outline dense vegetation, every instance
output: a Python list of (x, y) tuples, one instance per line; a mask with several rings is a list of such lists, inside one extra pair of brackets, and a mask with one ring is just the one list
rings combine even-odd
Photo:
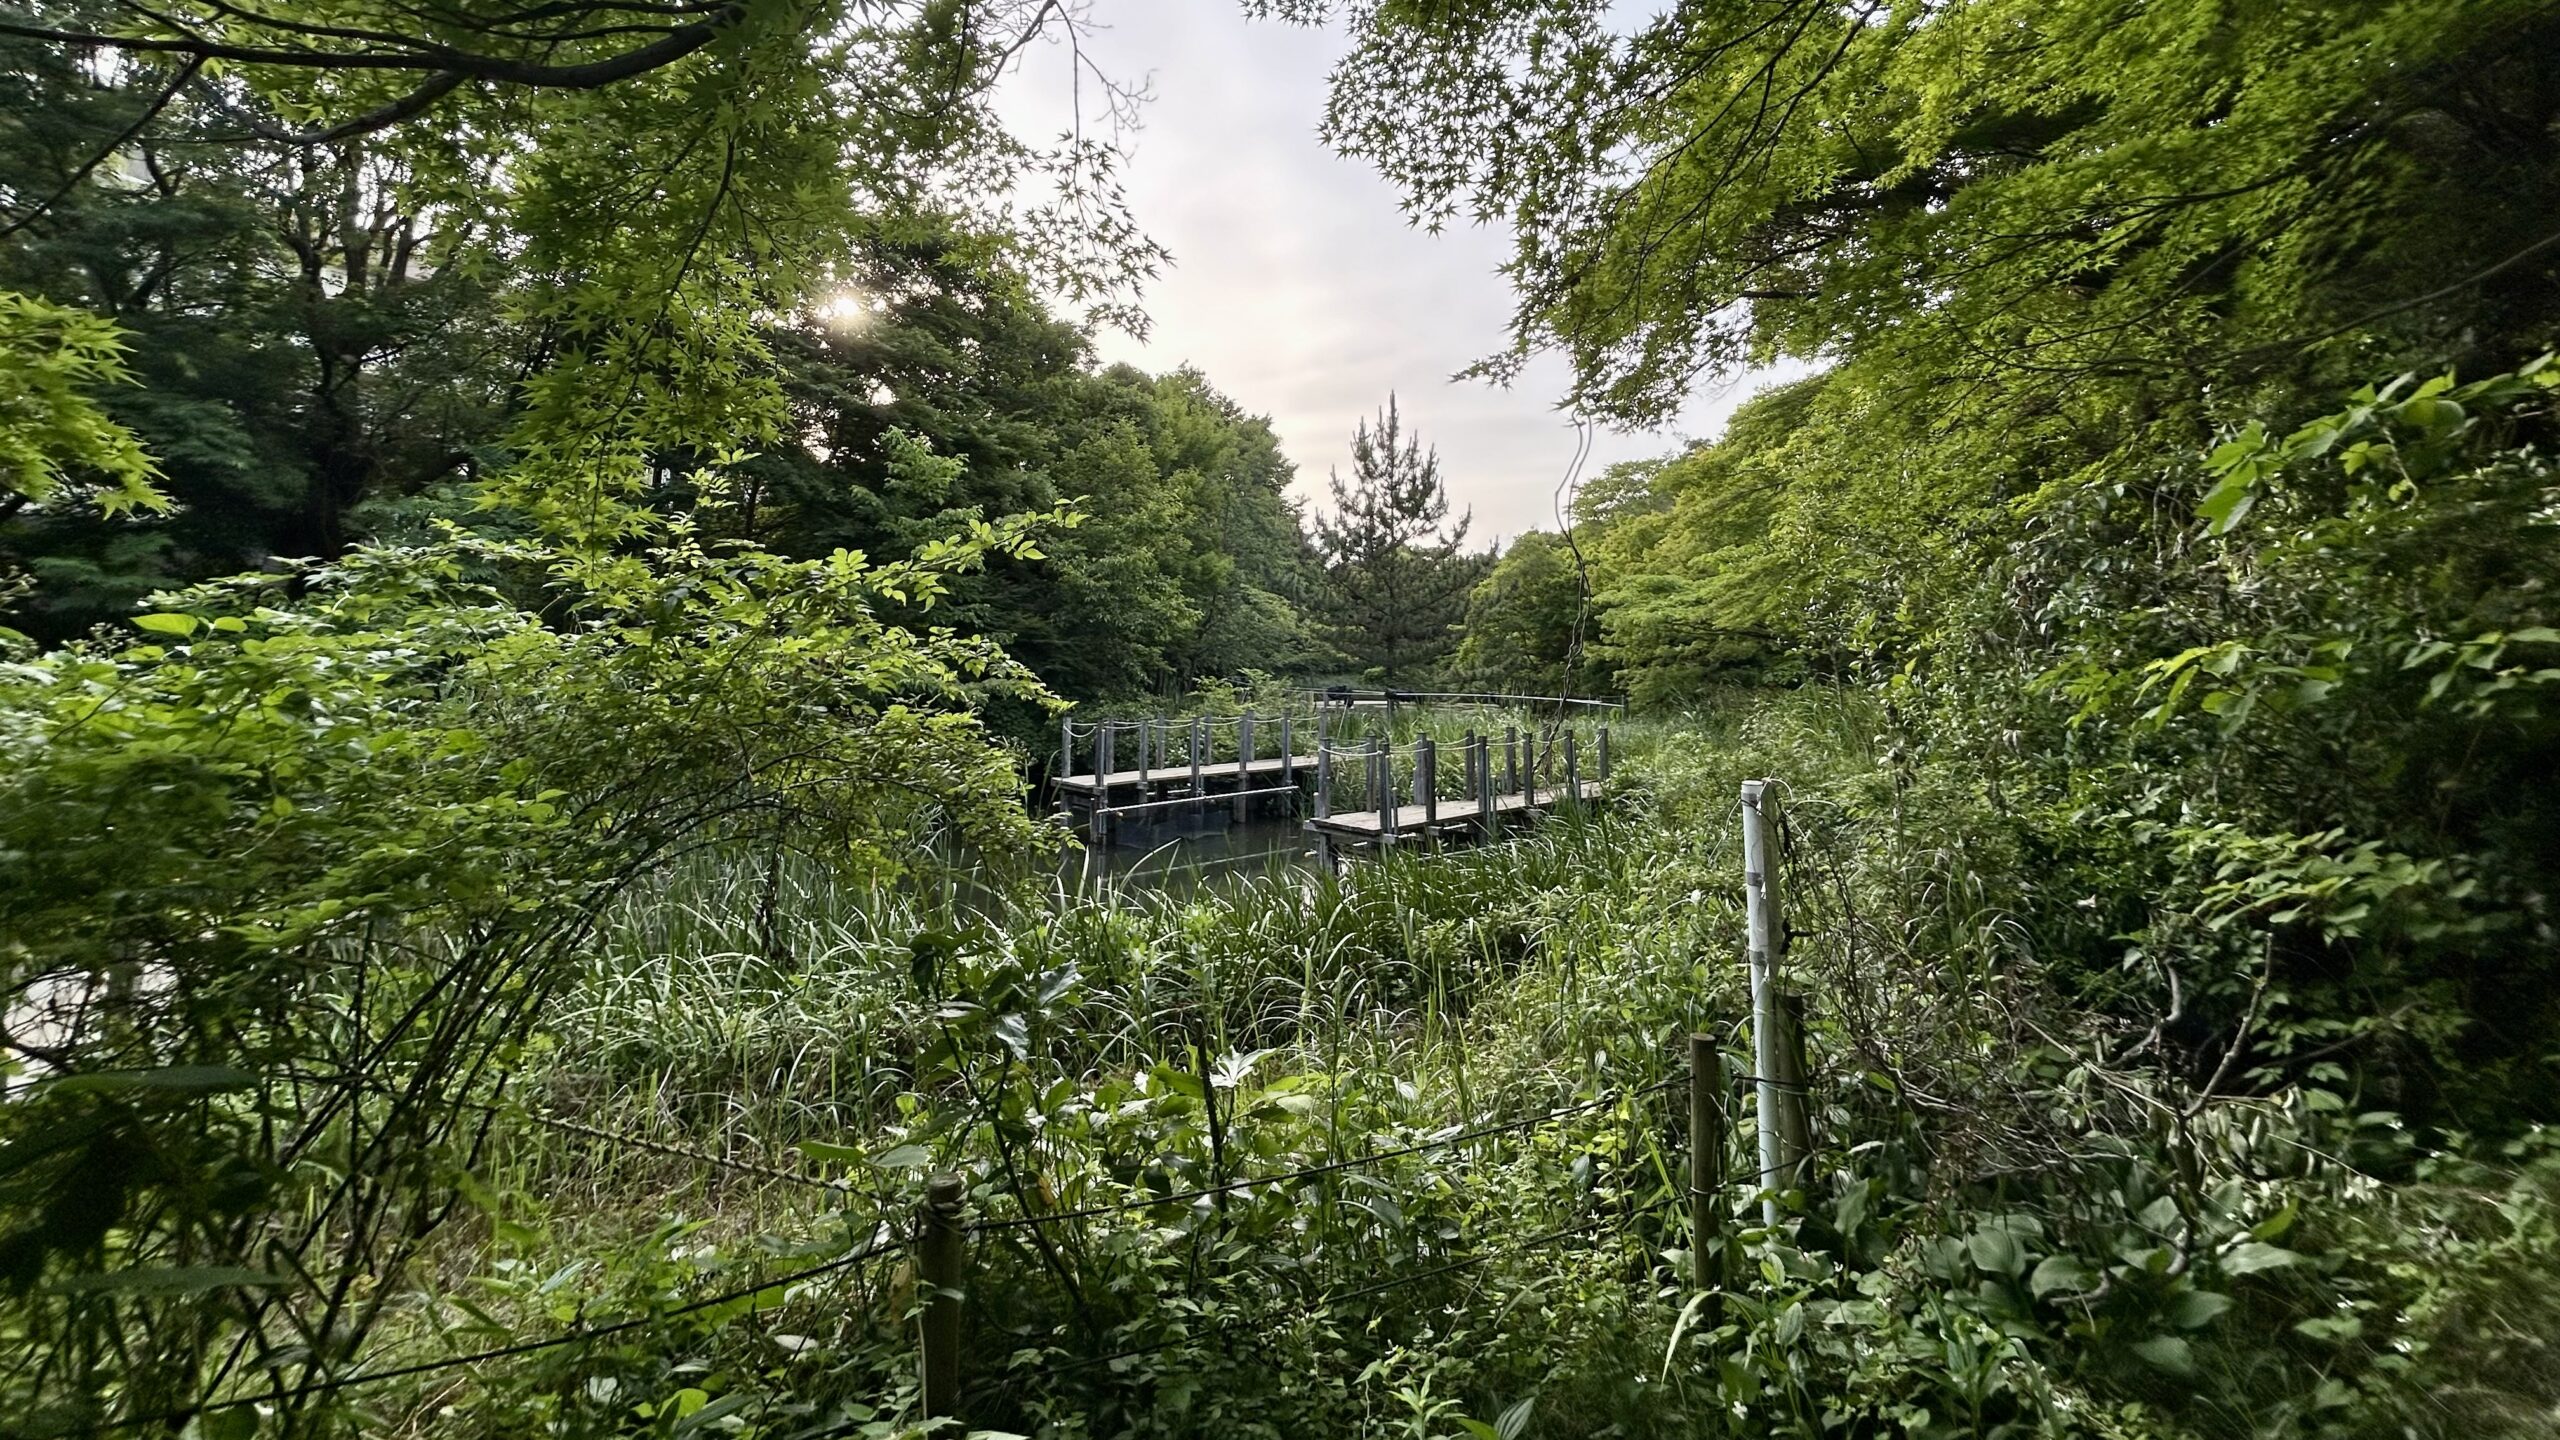
[[(1592, 418), (1658, 417), (1705, 372), (1786, 356), (1819, 368), (1752, 401), (1715, 442), (1592, 477), (1562, 531), (1473, 556), (1392, 403), (1311, 521), (1269, 427), (1203, 377), (1096, 367), (1084, 325), (1136, 321), (1134, 286), (1163, 258), (1117, 204), (1108, 144), (1013, 137), (988, 98), (1019, 47), (1079, 18), (1031, 0), (702, 5), (37, 2), (0, 13), (0, 755), (0, 1433), (871, 1436), (921, 1433), (907, 1239), (928, 1170), (967, 1181), (966, 1420), (1038, 1435), (2549, 1435), (2560, 1429), (2559, 806), (2559, 363), (2560, 14), (2529, 0), (2301, 6), (1982, 0), (1923, 7), (1685, 0), (1632, 27), (1579, 0), (1252, 0), (1350, 30), (1326, 134), (1401, 186), (1418, 221), (1483, 218), (1515, 236), (1516, 328), (1488, 375), (1560, 349)], [(1375, 675), (1629, 694), (1610, 806), (1508, 840), (1173, 894), (1057, 881), (1066, 834), (1022, 803), (1031, 753), (1069, 700), (1271, 704), (1269, 676)], [(1686, 1227), (1686, 1037), (1705, 1030), (1743, 1070), (1738, 782), (1779, 777), (1790, 981), (1808, 994), (1816, 1161), (1766, 1224), (1746, 1182), (1717, 1254)]]

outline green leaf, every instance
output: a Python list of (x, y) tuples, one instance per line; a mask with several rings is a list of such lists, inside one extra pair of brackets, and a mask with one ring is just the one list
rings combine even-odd
[(2166, 1314), (2171, 1323), (2182, 1329), (2195, 1329), (2207, 1324), (2232, 1308), (2234, 1302), (2228, 1294), (2203, 1290), (2186, 1290), (2174, 1296), (2167, 1307)]
[(100, 1071), (69, 1076), (47, 1082), (44, 1089), (57, 1093), (113, 1093), (148, 1090), (188, 1093), (208, 1093), (246, 1088), (255, 1083), (255, 1075), (233, 1067), (214, 1065), (184, 1065), (138, 1070)]
[(2024, 1253), (2016, 1237), (2004, 1229), (1986, 1228), (1974, 1232), (1967, 1241), (1968, 1252), (1975, 1266), (1988, 1273), (2004, 1276), (2016, 1276), (2024, 1267)]
[(2094, 1278), (2092, 1272), (2076, 1257), (2058, 1254), (2048, 1256), (2036, 1266), (2029, 1280), (2031, 1292), (2040, 1298), (2061, 1290), (2080, 1291), (2088, 1289)]
[(921, 1145), (909, 1143), (896, 1146), (872, 1158), (870, 1162), (875, 1168), (887, 1170), (925, 1168), (933, 1163), (933, 1156), (930, 1150)]
[(2298, 1253), (2256, 1240), (2248, 1240), (2236, 1245), (2222, 1256), (2220, 1264), (2225, 1274), (2246, 1275), (2293, 1265), (2301, 1259)]
[(232, 1287), (270, 1288), (291, 1284), (289, 1278), (268, 1272), (228, 1266), (146, 1267), (100, 1274), (65, 1276), (53, 1284), (56, 1290), (69, 1293), (109, 1293), (162, 1296), (185, 1295)]
[(2131, 1347), (2134, 1354), (2157, 1369), (2178, 1377), (2191, 1377), (2196, 1373), (2191, 1348), (2185, 1339), (2171, 1335), (2161, 1335), (2141, 1341)]

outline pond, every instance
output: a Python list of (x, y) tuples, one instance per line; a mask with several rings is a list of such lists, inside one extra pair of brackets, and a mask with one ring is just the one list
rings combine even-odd
[(1257, 813), (1243, 822), (1234, 821), (1230, 806), (1212, 803), (1197, 813), (1175, 810), (1156, 820), (1121, 820), (1111, 843), (1090, 842), (1062, 857), (1062, 877), (1073, 883), (1189, 889), (1239, 877), (1278, 873), (1314, 873), (1319, 863), (1313, 841), (1301, 818), (1283, 813)]

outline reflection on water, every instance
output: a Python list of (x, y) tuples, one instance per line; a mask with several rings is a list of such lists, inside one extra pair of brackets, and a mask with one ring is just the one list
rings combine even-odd
[(1155, 821), (1121, 821), (1112, 844), (1091, 842), (1062, 858), (1063, 877), (1072, 884), (1110, 884), (1186, 890), (1241, 876), (1312, 871), (1317, 863), (1312, 839), (1296, 816), (1258, 814), (1241, 823), (1234, 822), (1230, 806), (1216, 803), (1197, 815), (1175, 811)]

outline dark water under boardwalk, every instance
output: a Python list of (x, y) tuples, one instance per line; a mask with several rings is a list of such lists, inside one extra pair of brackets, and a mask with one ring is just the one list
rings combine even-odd
[(1197, 815), (1178, 811), (1148, 823), (1120, 822), (1113, 842), (1107, 845), (1090, 842), (1062, 858), (1062, 873), (1068, 881), (1182, 889), (1215, 884), (1222, 879), (1270, 873), (1311, 872), (1317, 864), (1313, 841), (1299, 816), (1259, 813), (1240, 823), (1233, 820), (1230, 805), (1213, 802)]

